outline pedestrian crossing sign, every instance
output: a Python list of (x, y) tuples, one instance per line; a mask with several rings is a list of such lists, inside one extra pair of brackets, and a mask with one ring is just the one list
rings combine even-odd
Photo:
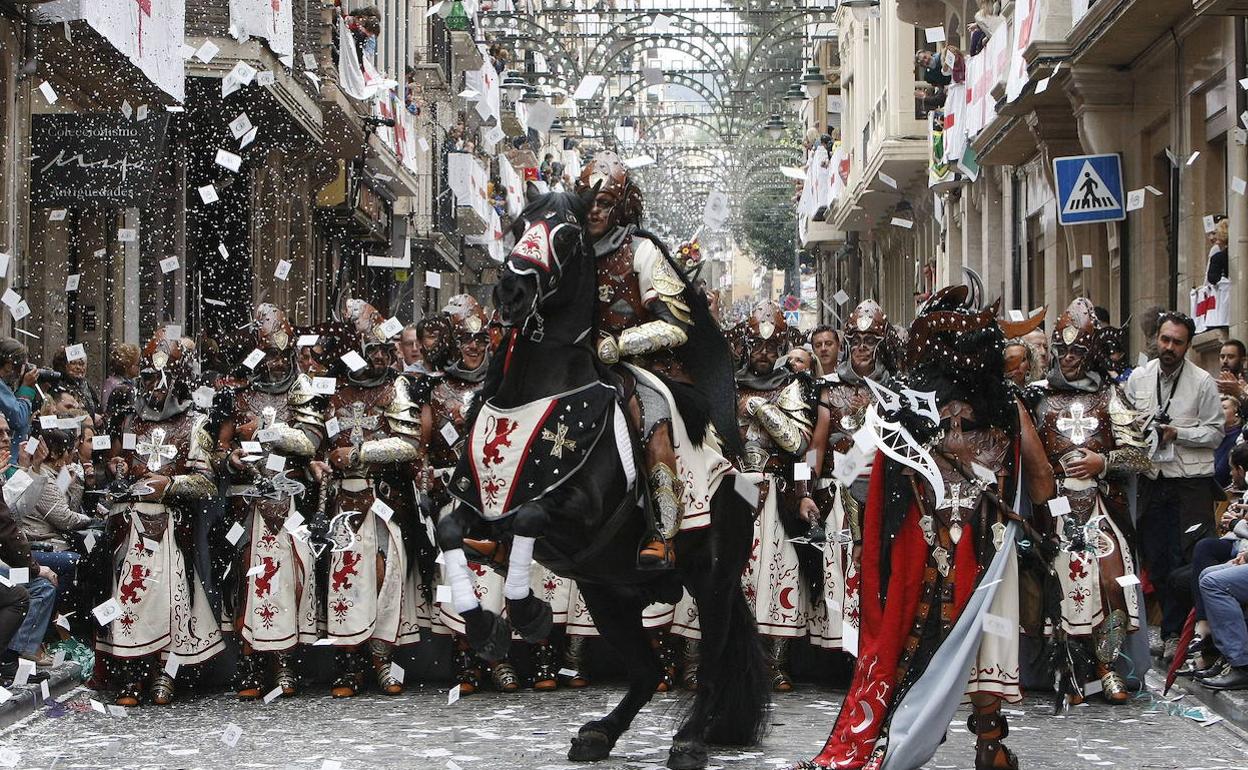
[(1124, 220), (1125, 216), (1125, 200), (1122, 181), (1121, 160), (1117, 154), (1101, 154), (1062, 157), (1054, 158), (1054, 174), (1057, 185), (1057, 194), (1059, 222), (1062, 226)]

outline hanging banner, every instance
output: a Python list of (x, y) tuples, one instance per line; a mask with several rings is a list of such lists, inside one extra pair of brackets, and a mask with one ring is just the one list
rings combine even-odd
[(169, 116), (165, 114), (152, 115), (142, 122), (131, 121), (120, 114), (106, 113), (36, 114), (32, 116), (31, 137), (31, 169), (30, 192), (32, 208), (70, 207), (138, 207), (146, 201), (153, 187), (153, 175), (163, 155)]
[(1035, 19), (1034, 8), (1036, 0), (1019, 0), (1015, 7), (1016, 13), (1012, 39), (1010, 67), (1006, 90), (1007, 101), (1013, 101), (1019, 96), (1029, 79), (1026, 62), (1023, 54), (1032, 42)]
[(237, 39), (245, 42), (250, 36), (265, 39), (270, 49), (280, 57), (293, 54), (293, 26), (292, 5), (295, 0), (230, 0), (230, 25)]
[(943, 128), (944, 118), (942, 111), (933, 111), (928, 119), (929, 141), (929, 153), (928, 172), (929, 188), (956, 180), (955, 173), (952, 166), (945, 159)]
[(178, 101), (184, 99), (185, 71), (182, 49), (185, 39), (185, 0), (56, 0), (39, 6), (40, 16), (51, 22), (67, 22), (83, 20), (136, 66), (155, 85)]

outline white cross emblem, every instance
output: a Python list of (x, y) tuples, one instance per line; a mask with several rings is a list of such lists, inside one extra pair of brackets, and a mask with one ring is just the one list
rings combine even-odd
[(1085, 406), (1081, 403), (1076, 402), (1071, 404), (1066, 413), (1070, 416), (1060, 416), (1056, 421), (1057, 429), (1068, 437), (1074, 444), (1081, 445), (1087, 441), (1089, 432), (1095, 430), (1100, 422), (1094, 417), (1085, 417)]
[(575, 451), (577, 442), (566, 438), (568, 431), (567, 425), (563, 423), (558, 424), (557, 432), (553, 432), (548, 429), (543, 429), (542, 435), (542, 439), (553, 442), (549, 455), (562, 460), (564, 450)]
[(971, 509), (978, 500), (979, 496), (979, 491), (974, 484), (968, 485), (967, 496), (961, 496), (962, 484), (958, 482), (948, 484), (948, 491), (944, 503), (938, 506), (938, 510), (951, 509), (956, 513), (963, 509)]
[(172, 460), (177, 454), (177, 449), (175, 445), (164, 443), (167, 431), (163, 428), (155, 428), (152, 432), (149, 440), (139, 442), (136, 447), (137, 454), (145, 457), (146, 464), (149, 470), (154, 471), (160, 468), (165, 460)]
[(371, 430), (378, 428), (378, 419), (377, 415), (364, 416), (365, 404), (357, 400), (350, 405), (351, 412), (349, 416), (339, 418), (339, 427), (350, 429), (349, 439), (352, 445), (358, 449), (364, 440), (363, 429), (367, 428)]

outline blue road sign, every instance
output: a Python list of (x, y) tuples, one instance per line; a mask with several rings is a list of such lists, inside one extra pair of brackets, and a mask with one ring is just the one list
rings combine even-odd
[(1059, 222), (1062, 226), (1124, 220), (1125, 216), (1125, 196), (1123, 188), (1120, 156), (1114, 154), (1101, 154), (1062, 157), (1054, 158), (1054, 175), (1057, 182), (1057, 195)]
[(800, 322), (800, 311), (795, 310), (784, 311), (785, 323), (790, 326), (797, 326)]

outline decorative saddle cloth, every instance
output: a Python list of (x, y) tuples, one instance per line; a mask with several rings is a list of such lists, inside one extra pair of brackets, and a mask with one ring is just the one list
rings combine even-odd
[(458, 463), (450, 485), (450, 493), (489, 522), (505, 518), (523, 504), (537, 500), (573, 477), (611, 424), (616, 391), (606, 384), (595, 382), (572, 391), (507, 409), (497, 407), (490, 400), (481, 408), (471, 429), (466, 448)]

